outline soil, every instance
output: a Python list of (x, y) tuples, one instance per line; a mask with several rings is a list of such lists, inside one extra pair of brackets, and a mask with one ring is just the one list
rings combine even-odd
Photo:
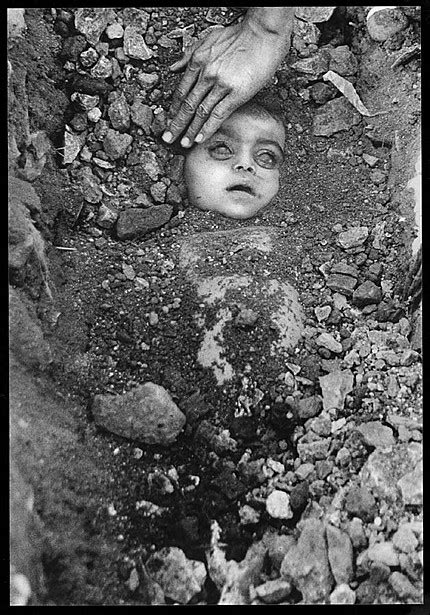
[[(401, 292), (410, 264), (410, 248), (414, 233), (413, 207), (402, 189), (413, 173), (396, 149), (408, 150), (408, 160), (420, 144), (410, 139), (420, 123), (419, 57), (394, 70), (389, 48), (368, 39), (361, 7), (352, 7), (349, 19), (359, 25), (346, 27), (344, 17), (322, 26), (324, 44), (336, 36), (349, 45), (361, 64), (356, 86), (365, 105), (386, 114), (367, 118), (358, 126), (328, 138), (312, 136), (312, 125), (316, 104), (304, 101), (296, 74), (285, 60), (269, 93), (277, 95), (281, 86), (287, 93), (282, 103), (287, 125), (287, 156), (276, 201), (257, 218), (242, 223), (180, 206), (184, 216), (136, 241), (119, 241), (112, 230), (98, 229), (95, 223), (96, 206), (85, 203), (74, 180), (55, 158), (49, 158), (42, 174), (33, 184), (44, 206), (37, 224), (45, 236), (55, 302), (49, 301), (29, 270), (13, 280), (36, 305), (55, 359), (35, 382), (20, 366), (11, 364), (11, 403), (21, 407), (17, 418), (29, 426), (16, 437), (20, 467), (35, 491), (35, 509), (47, 532), (42, 548), (45, 585), (32, 600), (39, 605), (145, 605), (142, 595), (129, 589), (128, 579), (135, 564), (163, 546), (180, 546), (189, 558), (203, 560), (213, 518), (221, 525), (228, 558), (242, 560), (248, 547), (270, 527), (286, 533), (296, 525), (302, 511), (283, 523), (264, 514), (259, 524), (241, 525), (238, 512), (246, 493), (258, 486), (253, 477), (241, 477), (234, 470), (247, 449), (252, 449), (252, 459), (272, 457), (292, 468), (297, 452), (292, 436), (298, 417), (280, 428), (269, 410), (283, 392), (274, 363), (262, 352), (276, 336), (275, 330), (227, 328), (228, 349), (235, 349), (235, 378), (219, 387), (212, 372), (195, 362), (201, 339), (193, 321), (198, 298), (177, 264), (181, 240), (195, 233), (259, 225), (278, 227), (289, 249), (273, 256), (273, 275), (297, 288), (308, 324), (315, 324), (314, 307), (325, 305), (320, 267), (332, 259), (337, 262), (346, 256), (336, 241), (335, 225), (372, 227), (385, 221), (385, 235), (382, 250), (367, 250), (359, 281), (372, 263), (383, 262), (384, 278), (393, 284), (392, 320), (410, 314)], [(55, 20), (50, 9), (26, 9), (26, 39), (8, 50), (16, 75), (26, 68), (30, 130), (44, 130), (59, 148), (68, 102), (64, 68), (59, 54), (63, 38), (54, 31)], [(166, 387), (179, 407), (203, 408), (203, 414), (168, 449), (122, 439), (97, 428), (91, 414), (91, 400), (98, 393), (121, 393), (147, 380)], [(318, 394), (318, 377), (324, 373), (318, 352), (304, 343), (287, 360), (302, 367), (301, 375), (311, 380), (305, 395)], [(236, 404), (246, 373), (265, 396), (251, 420), (235, 418)], [(176, 79), (167, 68), (180, 54), (160, 47), (156, 63), (163, 92), (162, 106), (167, 110)], [(197, 431), (202, 417), (218, 432), (227, 429), (238, 444), (236, 450), (216, 451)], [(221, 266), (223, 273), (232, 270), (252, 273), (257, 264), (242, 250)], [(364, 152), (377, 156), (388, 181), (378, 185), (371, 181), (372, 169), (357, 158)], [(208, 26), (205, 6), (181, 10), (183, 25), (195, 23), (198, 30)], [(177, 26), (177, 8), (159, 8), (158, 31), (165, 35)], [(133, 188), (138, 180), (136, 167), (118, 166), (117, 180)], [(168, 509), (161, 517), (147, 517), (135, 504), (143, 499)], [(376, 418), (368, 408), (352, 402), (345, 407), (345, 417), (354, 412), (362, 422)], [(195, 602), (215, 605), (220, 595), (209, 581)], [(124, 274), (123, 264), (132, 265), (137, 275), (151, 282), (142, 292)], [(175, 469), (178, 486), (169, 494), (161, 477)], [(18, 129), (23, 120), (18, 105), (9, 110), (9, 121)], [(330, 325), (333, 332), (355, 324), (356, 314)], [(405, 48), (418, 40), (418, 26), (408, 28)], [(327, 483), (321, 495), (333, 497), (338, 486)], [(349, 471), (356, 474), (366, 459), (359, 457)], [(157, 312), (158, 324), (149, 324), (149, 313)], [(366, 137), (377, 133), (380, 145)], [(18, 402), (31, 397), (36, 405)], [(175, 298), (181, 298), (180, 307), (172, 307)], [(356, 265), (357, 254), (347, 261)]]

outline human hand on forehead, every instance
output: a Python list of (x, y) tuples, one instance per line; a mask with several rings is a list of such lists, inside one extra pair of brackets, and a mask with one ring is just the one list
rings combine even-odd
[(165, 142), (172, 143), (182, 135), (181, 144), (184, 148), (193, 146), (194, 141), (201, 142), (212, 136), (225, 120), (240, 106), (252, 98), (272, 77), (288, 50), (295, 7), (250, 7), (242, 23), (213, 31), (170, 68), (174, 71), (186, 70), (175, 92), (170, 114), (172, 119), (167, 130), (162, 137)]

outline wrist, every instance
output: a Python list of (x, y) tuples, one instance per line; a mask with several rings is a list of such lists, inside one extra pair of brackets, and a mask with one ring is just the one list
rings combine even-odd
[(274, 35), (283, 38), (289, 39), (291, 34), (295, 12), (295, 7), (249, 7), (243, 22), (257, 33), (267, 35)]

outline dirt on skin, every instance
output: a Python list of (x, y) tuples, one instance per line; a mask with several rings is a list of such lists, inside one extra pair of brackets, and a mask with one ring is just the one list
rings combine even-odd
[[(331, 259), (337, 262), (345, 256), (335, 241), (334, 226), (355, 223), (373, 228), (377, 222), (386, 222), (383, 249), (368, 251), (364, 270), (373, 262), (384, 262), (384, 277), (401, 289), (409, 264), (413, 220), (409, 217), (410, 205), (389, 199), (399, 188), (391, 180), (382, 188), (370, 180), (371, 169), (355, 160), (362, 152), (378, 155), (385, 170), (400, 185), (411, 175), (392, 154), (415, 130), (420, 118), (419, 59), (393, 70), (385, 50), (349, 28), (343, 36), (360, 61), (359, 83), (363, 102), (373, 110), (390, 112), (364, 120), (360, 126), (328, 138), (312, 136), (314, 104), (304, 104), (295, 83), (296, 76), (285, 61), (278, 72), (278, 85), (288, 92), (283, 101), (287, 130), (287, 159), (282, 171), (281, 190), (274, 203), (254, 220), (239, 222), (188, 209), (177, 227), (160, 229), (138, 241), (119, 241), (111, 231), (104, 231), (105, 244), (97, 248), (93, 232), (94, 214), (52, 159), (35, 185), (44, 207), (40, 225), (49, 241), (48, 255), (55, 288), (55, 309), (26, 277), (16, 281), (38, 304), (55, 360), (39, 383), (47, 400), (63, 395), (70, 412), (59, 418), (40, 408), (41, 425), (35, 416), (19, 416), (30, 425), (31, 437), (20, 453), (28, 482), (37, 486), (35, 507), (51, 537), (44, 546), (43, 560), (47, 586), (38, 598), (40, 604), (145, 604), (141, 595), (132, 592), (127, 583), (132, 568), (153, 550), (166, 545), (179, 545), (190, 558), (203, 560), (210, 536), (210, 523), (215, 517), (223, 529), (223, 540), (228, 546), (227, 557), (242, 560), (248, 547), (271, 526), (277, 529), (281, 523), (266, 516), (258, 525), (240, 525), (237, 502), (256, 485), (234, 473), (238, 462), (247, 448), (252, 449), (253, 459), (279, 455), (287, 466), (292, 465), (297, 452), (291, 438), (298, 417), (280, 429), (268, 410), (285, 390), (269, 358), (262, 352), (276, 336), (274, 329), (245, 331), (231, 324), (225, 332), (229, 347), (235, 350), (235, 378), (218, 388), (212, 372), (199, 366), (196, 359), (201, 340), (193, 322), (198, 298), (178, 267), (180, 240), (197, 232), (225, 230), (257, 225), (272, 225), (280, 229), (290, 249), (273, 257), (273, 267), (278, 279), (290, 282), (297, 289), (308, 320), (314, 319), (314, 307), (324, 304), (320, 267)], [(165, 387), (181, 409), (189, 405), (218, 430), (228, 429), (238, 444), (237, 449), (216, 454), (205, 438), (196, 437), (196, 424), (189, 423), (183, 435), (167, 449), (130, 442), (100, 431), (92, 421), (90, 404), (95, 393), (120, 393), (148, 380)], [(65, 88), (58, 55), (59, 36), (53, 33), (49, 9), (28, 10), (26, 43), (9, 49), (14, 65), (26, 66), (31, 127), (47, 131), (53, 141), (63, 125)], [(265, 396), (250, 420), (234, 418), (236, 404), (246, 373)], [(318, 376), (323, 374), (318, 353), (303, 343), (290, 361), (303, 367), (301, 374), (312, 381), (305, 394), (317, 393)], [(171, 91), (175, 81), (166, 69), (174, 59), (163, 48), (158, 59), (162, 86)], [(230, 256), (237, 271), (252, 272), (254, 255), (242, 251)], [(168, 509), (162, 517), (147, 517), (135, 504), (143, 499)], [(124, 275), (122, 264), (132, 265), (138, 276), (151, 282), (143, 293)], [(367, 138), (367, 125), (381, 137), (396, 135), (397, 142), (381, 148)], [(175, 8), (164, 7), (162, 31), (167, 33), (176, 26)], [(160, 476), (175, 468), (179, 487), (168, 493)], [(219, 594), (209, 583), (198, 598), (204, 604), (216, 603)], [(181, 16), (186, 24), (203, 18), (207, 9), (200, 7)], [(345, 408), (345, 415), (355, 411), (364, 420), (373, 420), (373, 415), (356, 404)], [(121, 181), (135, 181), (135, 169), (122, 168)], [(409, 308), (398, 300), (392, 307), (398, 318)], [(14, 382), (21, 394), (29, 385), (24, 376)], [(353, 315), (333, 325), (333, 331), (353, 322)], [(297, 513), (282, 526), (293, 529), (301, 515)], [(334, 496), (334, 487), (327, 482), (323, 495)], [(148, 324), (151, 311), (158, 314), (158, 324)], [(357, 474), (365, 458), (357, 458), (353, 471)], [(346, 27), (329, 24), (340, 37)], [(222, 261), (220, 268), (224, 274), (232, 263)], [(73, 247), (74, 251), (60, 251), (53, 246)], [(17, 110), (12, 123), (22, 122)], [(175, 298), (181, 298), (180, 307), (173, 307)]]

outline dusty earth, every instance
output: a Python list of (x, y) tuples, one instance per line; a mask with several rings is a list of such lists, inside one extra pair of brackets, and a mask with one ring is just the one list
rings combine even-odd
[[(66, 41), (75, 35), (72, 9), (26, 9), (26, 36), (8, 44), (8, 57), (12, 67), (9, 124), (19, 150), (9, 173), (32, 183), (42, 206), (32, 217), (45, 242), (46, 259), (33, 259), (10, 272), (10, 283), (44, 334), (33, 362), (24, 351), (27, 320), (13, 312), (10, 362), (12, 562), (31, 582), (30, 605), (137, 605), (157, 603), (144, 568), (149, 556), (165, 547), (179, 547), (189, 559), (205, 562), (213, 520), (218, 522), (227, 560), (243, 561), (249, 547), (268, 535), (296, 536), (298, 521), (336, 513), (334, 524), (344, 529), (357, 516), (363, 521), (364, 543), (354, 544), (355, 571), (349, 583), (358, 604), (410, 604), (422, 601), (422, 544), (410, 547), (392, 563), (356, 561), (363, 547), (390, 541), (401, 523), (422, 521), (422, 503), (387, 499), (374, 488), (375, 514), (370, 517), (336, 496), (348, 492), (377, 445), (359, 434), (356, 428), (373, 422), (389, 430), (398, 446), (421, 446), (421, 343), (413, 324), (414, 302), (404, 288), (411, 265), (411, 246), (415, 233), (412, 192), (408, 189), (420, 143), (420, 54), (391, 69), (394, 60), (419, 41), (420, 12), (410, 8), (408, 28), (384, 43), (373, 41), (367, 33), (364, 7), (338, 7), (330, 21), (316, 24), (321, 32), (318, 47), (348, 45), (359, 64), (352, 80), (367, 108), (384, 114), (361, 118), (357, 124), (330, 136), (314, 135), (313, 122), (320, 105), (337, 95), (326, 89), (327, 100), (317, 102), (310, 92), (316, 81), (291, 68), (311, 53), (293, 47), (267, 93), (281, 100), (287, 127), (287, 155), (277, 201), (254, 220), (239, 222), (188, 209), (180, 174), (180, 153), (164, 149), (158, 128), (130, 128), (135, 140), (157, 155), (162, 170), (158, 182), (170, 189), (171, 219), (147, 234), (120, 240), (115, 224), (100, 224), (100, 207), (104, 204), (118, 212), (143, 205), (153, 182), (128, 155), (100, 167), (82, 157), (62, 165), (64, 128), (73, 121), (71, 78), (78, 63), (64, 52)], [(261, 227), (275, 227), (283, 240), (270, 259), (271, 274), (296, 288), (304, 313), (304, 335), (298, 346), (281, 357), (270, 358), (267, 349), (278, 334), (274, 327), (229, 322), (224, 331), (225, 349), (234, 364), (234, 377), (218, 386), (213, 371), (196, 362), (202, 334), (194, 322), (199, 300), (178, 262), (181, 242), (197, 233)], [(186, 427), (172, 444), (160, 446), (123, 438), (97, 426), (91, 409), (95, 394), (121, 394), (147, 381), (163, 386), (187, 417)], [(176, 79), (167, 69), (181, 54), (181, 44), (171, 31), (193, 25), (195, 35), (211, 25), (206, 7), (147, 8), (147, 44), (158, 52), (148, 61), (123, 61), (117, 79), (106, 78), (111, 89), (124, 91), (130, 105), (139, 87), (132, 66), (160, 76), (155, 89), (147, 90), (147, 104), (167, 111)], [(351, 367), (360, 376), (335, 416), (340, 430), (331, 432), (326, 458), (306, 460), (299, 452), (300, 437), (310, 432), (309, 419), (298, 404), (308, 398), (321, 400), (321, 377)], [(326, 283), (340, 261), (354, 269), (357, 286), (369, 279), (382, 289), (377, 300), (345, 304)], [(210, 253), (220, 274), (258, 272), (262, 265), (255, 250), (214, 250)], [(404, 365), (373, 357), (369, 344), (356, 345), (360, 329), (391, 333), (393, 353), (412, 352)], [(33, 172), (26, 148), (29, 132), (44, 131), (52, 144), (41, 173)], [(275, 518), (265, 504), (275, 486), (290, 495), (291, 518)], [(222, 590), (210, 576), (186, 603), (217, 604)], [(239, 396), (244, 394), (244, 376), (260, 394), (249, 417), (236, 412)], [(370, 235), (347, 251), (339, 241), (339, 234), (366, 226)], [(78, 171), (88, 165), (105, 189), (94, 199)], [(278, 579), (279, 569), (271, 559), (247, 587)], [(322, 331), (331, 334), (342, 348), (331, 350), (315, 340)], [(416, 591), (397, 590), (389, 578), (398, 571)], [(306, 597), (295, 585), (281, 602), (294, 605)], [(402, 432), (392, 414), (418, 423)], [(215, 20), (225, 25), (236, 13), (215, 11)], [(251, 592), (243, 602), (266, 603)], [(250, 507), (257, 516), (252, 523), (243, 520)], [(215, 318), (215, 310), (206, 309), (206, 326)], [(152, 512), (136, 503), (145, 501), (155, 505)], [(389, 378), (398, 387), (387, 394)], [(171, 605), (176, 601), (165, 595), (161, 601)], [(124, 9), (114, 9), (120, 19)], [(23, 501), (32, 502), (23, 512)]]

